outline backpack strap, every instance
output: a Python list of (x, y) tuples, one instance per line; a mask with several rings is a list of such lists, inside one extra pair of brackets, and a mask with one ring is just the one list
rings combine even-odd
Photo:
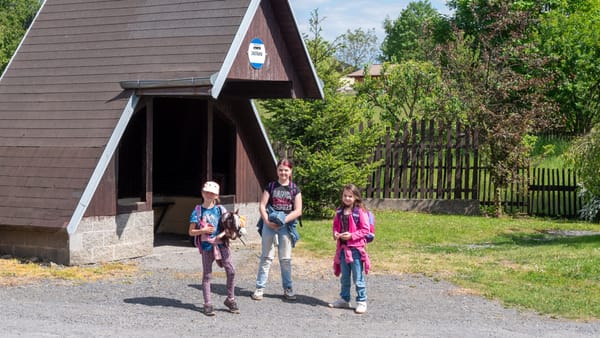
[(360, 208), (356, 207), (355, 206), (352, 210), (352, 216), (354, 220), (356, 226), (357, 225), (358, 225), (360, 221)]
[[(295, 198), (298, 192), (298, 188), (296, 184), (292, 181), (290, 181), (290, 192), (292, 196), (292, 204), (294, 204)], [(298, 221), (301, 228), (302, 226), (302, 216), (298, 217)]]
[(334, 221), (337, 220), (341, 225), (342, 220), (343, 208), (339, 207), (337, 208), (336, 208)]
[(200, 223), (202, 211), (201, 213), (201, 207), (199, 204), (195, 206), (195, 210), (197, 219), (196, 226), (197, 229), (200, 228)]
[[(196, 229), (199, 229), (200, 227), (201, 213), (201, 207), (198, 203), (198, 205), (196, 205), (194, 209), (196, 213), (197, 220), (196, 225)], [(201, 248), (201, 237), (200, 235), (196, 235), (195, 237), (194, 235), (194, 244), (197, 248)], [(202, 250), (200, 250), (200, 253), (202, 253)]]
[(341, 222), (341, 218), (343, 214), (343, 208), (339, 207), (336, 210), (336, 216), (334, 216), (340, 219)]

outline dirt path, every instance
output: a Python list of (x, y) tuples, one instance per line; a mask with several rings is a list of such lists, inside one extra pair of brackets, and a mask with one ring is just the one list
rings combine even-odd
[(81, 284), (47, 283), (0, 288), (0, 337), (185, 337), (200, 336), (223, 337), (328, 337), (335, 336), (370, 337), (600, 337), (600, 323), (583, 323), (549, 318), (505, 308), (496, 302), (465, 294), (451, 284), (413, 275), (392, 276), (368, 275), (368, 314), (356, 315), (352, 310), (329, 309), (326, 304), (337, 297), (339, 281), (329, 274), (329, 264), (323, 272), (322, 263), (300, 264), (301, 258), (294, 260), (294, 282), (298, 299), (295, 303), (282, 300), (278, 265), (274, 264), (265, 297), (261, 302), (249, 299), (253, 290), (259, 251), (257, 242), (251, 242), (245, 247), (236, 243), (233, 253), (237, 271), (236, 292), (241, 313), (236, 315), (227, 312), (222, 304), (226, 294), (224, 272), (215, 273), (213, 296), (217, 314), (213, 318), (202, 314), (201, 271), (199, 256), (195, 249), (184, 243), (171, 243), (155, 247), (154, 254), (137, 260), (141, 273), (134, 279), (94, 282)]

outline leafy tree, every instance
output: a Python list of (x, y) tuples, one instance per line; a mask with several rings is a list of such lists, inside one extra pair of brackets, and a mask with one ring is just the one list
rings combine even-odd
[(3, 73), (9, 61), (33, 20), (41, 4), (40, 0), (0, 0), (0, 73)]
[(378, 59), (378, 54), (377, 37), (374, 28), (366, 31), (361, 28), (359, 28), (352, 31), (348, 30), (335, 40), (339, 41), (336, 47), (337, 52), (336, 53), (337, 59), (346, 64), (350, 65), (355, 70), (364, 67), (365, 65), (375, 63)]
[(564, 129), (568, 132), (580, 134), (589, 131), (592, 125), (600, 121), (600, 0), (566, 0), (555, 4), (552, 8), (544, 12), (536, 36), (540, 50), (553, 61), (547, 66), (555, 73), (555, 86), (549, 94), (560, 104), (560, 115), (564, 122)]
[(328, 68), (332, 66), (334, 70), (340, 64), (331, 58), (335, 53), (335, 45), (325, 40), (322, 35), (322, 22), (327, 19), (319, 16), (318, 8), (311, 12), (311, 16), (309, 19), (310, 32), (312, 33), (312, 36), (304, 35), (303, 37), (312, 60), (315, 66)]
[[(355, 89), (359, 95), (380, 109), (380, 118), (392, 125), (426, 117), (432, 118), (436, 115), (435, 98), (442, 85), (440, 69), (430, 62), (409, 60), (396, 64), (384, 63), (380, 77), (373, 77), (367, 76), (362, 83), (355, 84)], [(366, 69), (364, 74), (369, 74)]]
[(449, 8), (454, 10), (454, 14), (452, 22), (455, 27), (467, 36), (475, 37), (480, 34), (488, 34), (488, 27), (493, 24), (493, 16), (490, 14), (494, 12), (497, 2), (499, 1), (491, 0), (450, 0), (446, 3)]
[[(468, 36), (473, 38), (474, 48), (483, 48), (481, 45), (480, 37), (484, 38), (493, 36), (493, 43), (498, 44), (505, 44), (512, 41), (515, 45), (520, 43), (520, 40), (515, 40), (510, 28), (520, 31), (521, 23), (511, 19), (505, 20), (505, 18), (497, 15), (503, 13), (507, 7), (515, 12), (528, 13), (529, 19), (528, 25), (534, 25), (528, 28), (536, 27), (539, 14), (547, 10), (563, 0), (547, 0), (543, 1), (535, 0), (449, 0), (446, 5), (454, 11), (454, 15), (451, 21), (453, 26)], [(499, 25), (506, 26), (498, 30)]]
[[(483, 148), (487, 153), (492, 182), (496, 188), (496, 213), (499, 217), (502, 213), (500, 192), (510, 184), (519, 182), (518, 169), (527, 165), (530, 144), (526, 141), (528, 135), (548, 125), (547, 117), (555, 111), (555, 106), (544, 97), (549, 78), (544, 69), (545, 59), (536, 53), (534, 46), (528, 41), (528, 34), (537, 17), (537, 11), (513, 7), (513, 0), (491, 1), (492, 5), (485, 8), (476, 8), (469, 13), (475, 22), (480, 23), (475, 35), (470, 35), (463, 31), (457, 30), (454, 40), (440, 50), (439, 62), (447, 89), (442, 107), (452, 106), (448, 102), (457, 103), (466, 110), (467, 120), (479, 130)], [(483, 5), (480, 1), (473, 1)]]
[(334, 207), (339, 204), (341, 189), (346, 183), (354, 183), (359, 186), (366, 186), (368, 176), (378, 164), (369, 161), (380, 134), (371, 130), (359, 130), (359, 124), (370, 116), (369, 107), (352, 95), (339, 94), (336, 90), (341, 76), (337, 70), (341, 67), (339, 62), (335, 57), (335, 48), (321, 37), (321, 21), (316, 10), (312, 13), (310, 22), (312, 37), (305, 37), (306, 44), (318, 74), (324, 83), (325, 100), (266, 100), (261, 103), (266, 111), (263, 115), (265, 125), (276, 148), (280, 146), (293, 149), (293, 159), (295, 163), (294, 178), (302, 187), (305, 210), (308, 215), (331, 216)]
[(600, 123), (590, 130), (591, 131), (574, 142), (566, 155), (568, 162), (574, 167), (578, 174), (578, 179), (581, 183), (582, 188), (581, 194), (584, 198), (584, 205), (581, 211), (582, 218), (591, 221), (600, 221)]
[(410, 2), (406, 8), (401, 12), (399, 17), (395, 21), (388, 18), (384, 21), (384, 27), (386, 35), (381, 48), (383, 61), (394, 62), (398, 62), (411, 59), (424, 61), (431, 60), (431, 56), (434, 49), (437, 44), (445, 40), (450, 32), (450, 28), (446, 19), (432, 7), (429, 1), (424, 1)]
[[(555, 128), (561, 127), (566, 132), (581, 133), (590, 129), (592, 125), (600, 119), (598, 111), (600, 98), (599, 68), (600, 50), (599, 52), (600, 36), (599, 0), (546, 0), (542, 2), (535, 0), (510, 1), (514, 8), (530, 12), (533, 18), (540, 19), (531, 27), (535, 29), (535, 42), (541, 53), (551, 61), (543, 67), (555, 74), (553, 87), (547, 94), (560, 105), (560, 113), (551, 117), (556, 121), (561, 121), (560, 125), (556, 124)], [(455, 10), (454, 24), (468, 35), (477, 38), (473, 41), (479, 44), (478, 36), (489, 34), (496, 20), (502, 20), (492, 15), (508, 1), (472, 0), (450, 0), (447, 5)], [(500, 39), (513, 39), (509, 33), (496, 37)]]

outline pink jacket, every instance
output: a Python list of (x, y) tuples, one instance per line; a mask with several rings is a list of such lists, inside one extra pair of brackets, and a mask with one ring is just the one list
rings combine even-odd
[[(349, 231), (351, 234), (351, 239), (347, 240), (346, 244), (342, 244), (340, 239), (337, 241), (336, 252), (334, 259), (333, 266), (335, 276), (339, 276), (341, 272), (340, 259), (340, 252), (344, 253), (346, 262), (353, 262), (352, 254), (350, 249), (353, 248), (357, 249), (361, 254), (361, 259), (364, 264), (365, 273), (368, 274), (370, 267), (370, 260), (366, 250), (366, 237), (370, 230), (368, 216), (362, 209), (359, 209), (359, 227), (354, 223), (354, 219), (350, 214), (349, 221)], [(334, 236), (340, 233), (342, 225), (341, 216), (342, 210), (338, 208), (333, 223), (333, 234)]]

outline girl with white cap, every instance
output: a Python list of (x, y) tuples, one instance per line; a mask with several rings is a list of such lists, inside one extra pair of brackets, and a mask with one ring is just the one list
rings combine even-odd
[(231, 252), (228, 246), (225, 246), (217, 236), (222, 229), (218, 229), (221, 216), (228, 211), (223, 206), (219, 204), (219, 186), (216, 182), (208, 181), (204, 184), (202, 191), (202, 204), (196, 206), (192, 212), (190, 218), (189, 235), (195, 237), (195, 242), (202, 257), (203, 274), (202, 285), (204, 304), (204, 315), (211, 316), (215, 315), (213, 305), (211, 301), (211, 291), (212, 263), (216, 260), (218, 265), (224, 268), (226, 273), (226, 283), (228, 294), (224, 304), (232, 313), (239, 313), (239, 309), (235, 301), (235, 269), (232, 263), (231, 256)]

